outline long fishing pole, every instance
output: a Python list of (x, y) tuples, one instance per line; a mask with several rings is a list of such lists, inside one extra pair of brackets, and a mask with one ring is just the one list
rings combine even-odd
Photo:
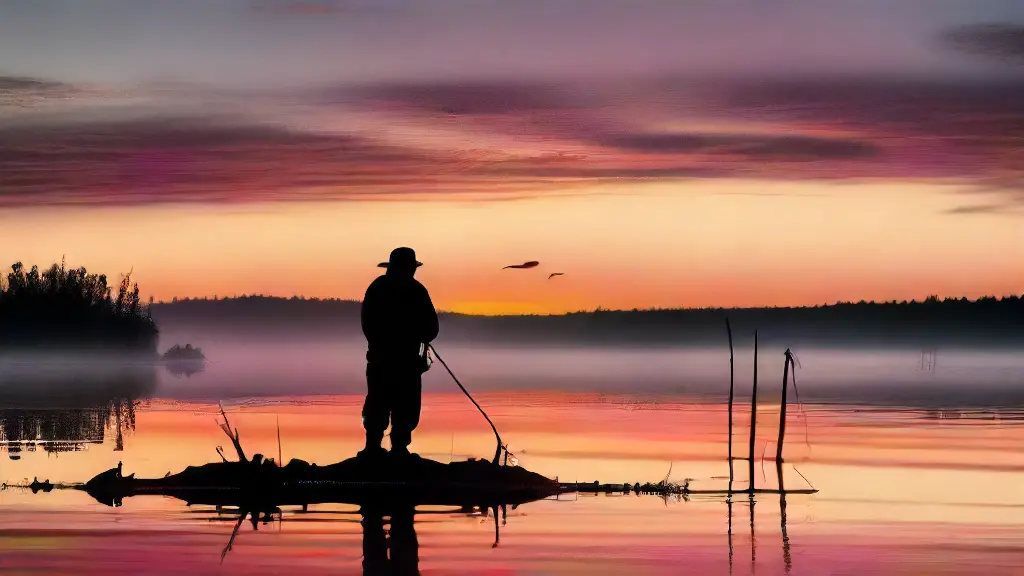
[(492, 462), (494, 465), (498, 465), (503, 445), (499, 434), (494, 424), (483, 409), (471, 395), (461, 382), (432, 345), (428, 343), (427, 347), (433, 354), (446, 370), (451, 377), (458, 386), (476, 407), (486, 420), (492, 429), (497, 441), (496, 453)]

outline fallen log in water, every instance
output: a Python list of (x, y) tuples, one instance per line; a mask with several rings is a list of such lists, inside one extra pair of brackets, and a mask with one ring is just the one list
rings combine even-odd
[(306, 505), (318, 503), (344, 503), (362, 506), (398, 502), (416, 505), (436, 505), (477, 506), (483, 504), (520, 504), (558, 494), (561, 488), (557, 482), (519, 467), (495, 465), (482, 459), (445, 464), (416, 456), (408, 457), (351, 458), (331, 465), (322, 466), (292, 459), (284, 468), (255, 454), (251, 461), (223, 462), (188, 467), (179, 473), (156, 479), (143, 479), (121, 474), (121, 466), (105, 471), (87, 482), (82, 488), (97, 500), (108, 505), (120, 505), (122, 498), (139, 495), (161, 495), (174, 497), (191, 504), (246, 507), (252, 505)]
[[(188, 505), (215, 506), (219, 514), (222, 509), (234, 509), (235, 527), (221, 555), (222, 560), (230, 550), (241, 525), (249, 516), (254, 529), (282, 515), (282, 506), (301, 506), (304, 512), (309, 505), (328, 503), (358, 505), (364, 518), (384, 515), (404, 517), (419, 513), (415, 506), (456, 506), (463, 512), (494, 510), (496, 547), (499, 541), (498, 514), (504, 519), (507, 505), (512, 507), (558, 494), (561, 488), (558, 482), (516, 466), (502, 466), (483, 460), (471, 460), (446, 464), (414, 456), (394, 456), (385, 453), (369, 458), (354, 457), (331, 465), (321, 466), (294, 459), (282, 467), (258, 454), (236, 462), (226, 461), (188, 467), (183, 471), (160, 478), (145, 479), (122, 474), (122, 464), (97, 475), (84, 484), (56, 484), (36, 479), (29, 485), (5, 485), (1, 488), (26, 488), (36, 493), (62, 489), (82, 490), (107, 506), (121, 506), (124, 498), (140, 495), (161, 495), (180, 499)], [(241, 458), (242, 452), (235, 431), (232, 437)]]
[[(36, 492), (49, 492), (55, 488), (84, 490), (100, 502), (109, 505), (120, 505), (123, 498), (139, 495), (159, 495), (175, 497), (189, 504), (247, 507), (254, 504), (279, 506), (324, 503), (343, 503), (375, 506), (384, 503), (467, 506), (502, 504), (516, 505), (564, 493), (663, 495), (727, 495), (751, 494), (750, 490), (725, 490), (691, 489), (688, 483), (560, 483), (519, 467), (497, 466), (484, 460), (471, 460), (446, 464), (422, 458), (364, 460), (353, 458), (323, 467), (293, 459), (284, 469), (256, 455), (253, 462), (221, 462), (186, 468), (180, 473), (157, 479), (137, 479), (133, 475), (123, 476), (120, 467), (103, 472), (84, 484), (54, 484), (36, 479), (31, 484), (22, 486)], [(752, 494), (816, 494), (818, 489), (755, 489)]]
[(446, 464), (412, 455), (402, 456), (384, 452), (374, 456), (355, 457), (323, 467), (296, 459), (283, 466), (256, 453), (251, 459), (245, 456), (237, 429), (232, 428), (222, 407), (222, 429), (231, 440), (239, 461), (228, 461), (218, 446), (223, 462), (188, 467), (181, 472), (156, 479), (142, 479), (123, 475), (121, 464), (94, 477), (80, 487), (103, 504), (118, 506), (124, 498), (137, 495), (161, 495), (175, 497), (189, 504), (203, 504), (254, 509), (292, 505), (306, 506), (318, 503), (340, 503), (364, 506), (421, 505), (493, 506), (503, 504), (516, 505), (554, 495), (560, 492), (560, 485), (555, 481), (522, 468), (474, 459)]

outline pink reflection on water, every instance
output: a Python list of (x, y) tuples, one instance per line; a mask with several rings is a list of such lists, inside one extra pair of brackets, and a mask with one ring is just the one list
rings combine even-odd
[[(796, 416), (787, 433), (787, 487), (803, 487), (803, 480), (788, 467), (794, 465), (821, 490), (816, 496), (789, 496), (786, 506), (788, 550), (784, 550), (778, 497), (758, 496), (752, 539), (747, 499), (737, 496), (732, 506), (732, 574), (793, 574), (1015, 574), (1024, 561), (1021, 533), (1024, 497), (1018, 496), (1020, 458), (1008, 448), (1022, 439), (1023, 428), (1007, 421), (945, 422), (925, 419), (917, 412), (855, 412), (807, 406), (807, 446), (802, 418)], [(79, 492), (0, 491), (0, 570), (54, 574), (201, 574), (362, 574), (363, 532), (354, 507), (322, 505), (303, 515), (285, 508), (283, 522), (242, 528), (222, 566), (219, 559), (234, 523), (210, 510), (191, 510), (178, 500), (156, 497), (129, 497), (121, 508), (104, 507)], [(493, 549), (494, 519), (449, 512), (416, 516), (419, 568), (422, 574), (632, 574), (730, 573), (728, 506), (718, 497), (665, 502), (654, 496), (566, 496), (509, 509), (499, 546)], [(563, 480), (658, 481), (673, 463), (672, 479), (695, 478), (694, 487), (720, 487), (725, 481), (725, 410), (661, 397), (656, 405), (640, 397), (546, 394), (484, 394), (479, 397), (526, 468)], [(135, 434), (124, 439), (124, 452), (112, 452), (113, 437), (82, 452), (53, 455), (31, 453), (0, 468), (7, 482), (34, 477), (81, 482), (123, 460), (126, 472), (149, 478), (218, 459), (213, 449), (227, 440), (215, 424), (215, 405), (154, 401), (137, 407)], [(358, 395), (264, 401), (227, 406), (248, 453), (277, 454), (277, 425), (280, 420), (283, 457), (325, 463), (347, 458), (361, 446)], [(439, 461), (490, 454), (494, 441), (481, 417), (459, 396), (429, 394), (413, 449)], [(774, 442), (776, 413), (767, 405), (758, 413), (762, 439)], [(763, 478), (759, 462), (755, 480), (759, 486), (774, 486), (773, 464), (768, 462)], [(737, 415), (737, 450), (745, 449), (746, 412)]]

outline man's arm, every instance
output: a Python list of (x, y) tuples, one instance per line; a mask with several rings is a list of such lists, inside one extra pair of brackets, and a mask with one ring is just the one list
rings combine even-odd
[(378, 329), (379, 322), (377, 319), (377, 307), (374, 283), (370, 284), (365, 293), (361, 306), (361, 327), (365, 338), (369, 341), (374, 340)]
[(423, 306), (422, 304), (423, 316), (423, 320), (421, 326), (423, 331), (422, 336), (424, 343), (429, 343), (436, 339), (439, 333), (439, 323), (437, 314), (431, 299), (427, 290), (423, 287), (422, 292)]

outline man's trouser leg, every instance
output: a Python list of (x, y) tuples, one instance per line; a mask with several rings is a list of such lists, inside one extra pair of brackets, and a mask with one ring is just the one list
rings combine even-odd
[(389, 392), (390, 385), (387, 370), (378, 364), (368, 363), (366, 371), (367, 387), (367, 392), (362, 411), (363, 426), (366, 433), (366, 447), (373, 449), (380, 448), (385, 431), (388, 425), (391, 409), (391, 396)]
[(418, 425), (420, 417), (422, 385), (421, 374), (417, 368), (412, 368), (401, 372), (395, 375), (393, 393), (391, 422), (392, 426), (391, 438), (392, 448), (407, 449), (411, 441), (411, 433)]

